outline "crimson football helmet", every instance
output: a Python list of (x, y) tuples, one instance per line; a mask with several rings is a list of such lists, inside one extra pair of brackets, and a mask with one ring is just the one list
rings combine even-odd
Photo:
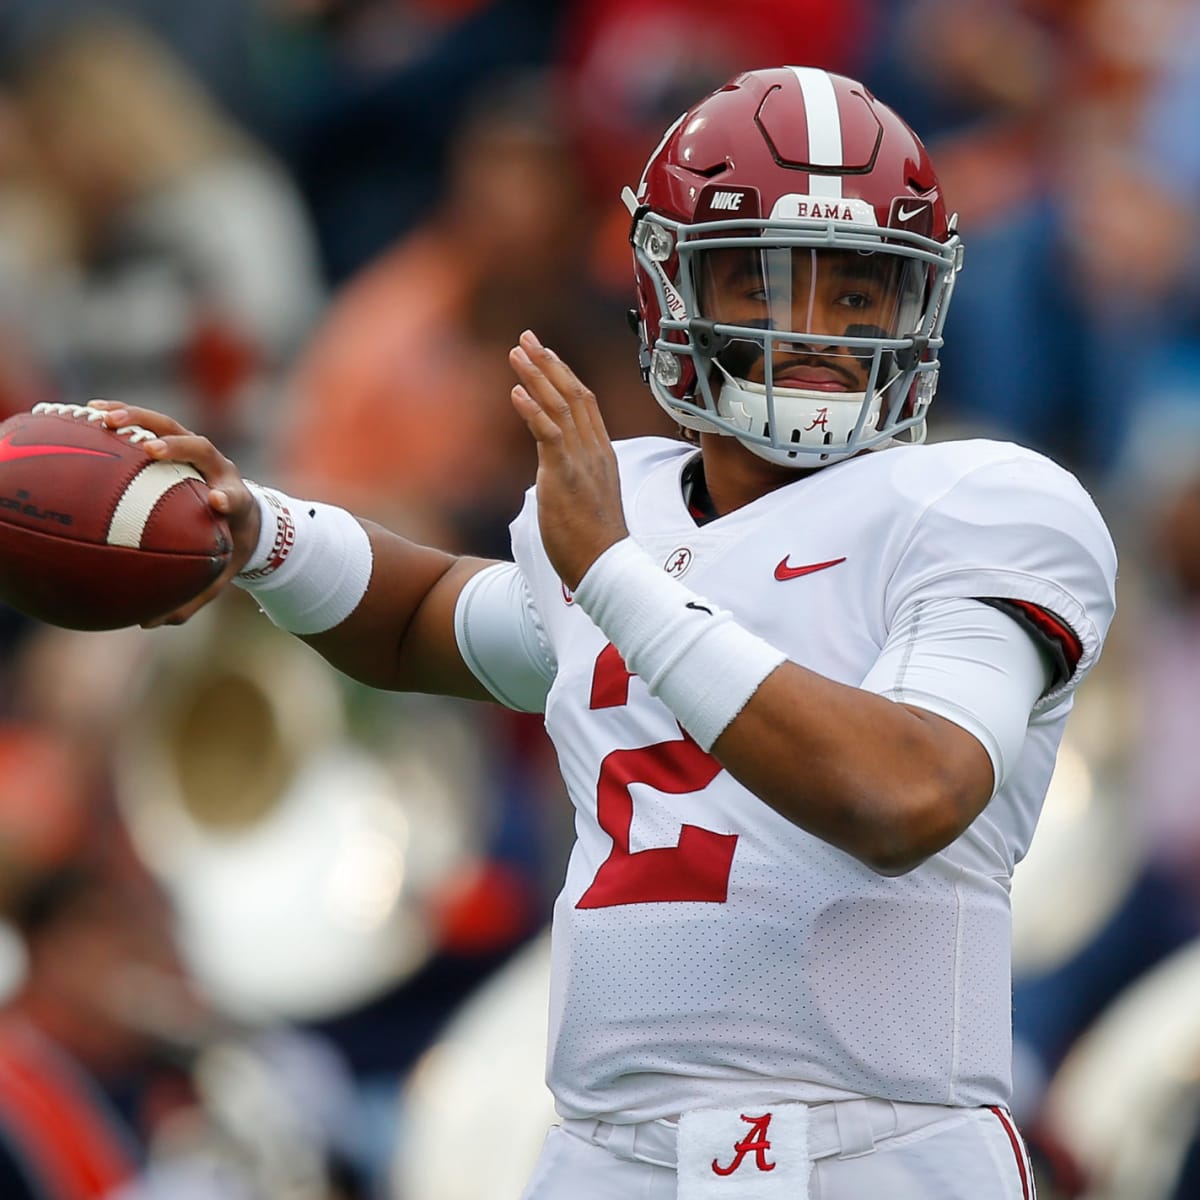
[(816, 68), (781, 67), (744, 72), (682, 115), (651, 156), (636, 191), (624, 191), (631, 212), (643, 373), (657, 401), (685, 428), (730, 434), (768, 461), (799, 468), (826, 464), (896, 439), (920, 442), (936, 385), (942, 330), (962, 249), (928, 153), (910, 127), (860, 83)]

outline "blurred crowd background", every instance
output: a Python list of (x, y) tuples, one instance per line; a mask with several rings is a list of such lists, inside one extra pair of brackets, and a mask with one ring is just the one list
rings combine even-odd
[[(1009, 437), (1049, 452), (1080, 473), (1111, 522), (1122, 559), (1119, 614), (1103, 661), (1080, 698), (1037, 840), (1014, 885), (1017, 1114), (1032, 1138), (1042, 1200), (1197, 1200), (1200, 1187), (1200, 13), (1193, 0), (109, 0), (6, 0), (0, 7), (0, 418), (44, 401), (117, 398), (166, 410), (211, 437), (253, 477), (336, 502), (452, 549), (507, 557), (506, 529), (534, 472), (531, 445), (508, 403), (507, 347), (532, 326), (595, 390), (614, 436), (671, 430), (641, 383), (627, 322), (633, 279), (620, 194), (682, 108), (741, 69), (781, 62), (822, 65), (861, 78), (929, 143), (966, 243), (966, 267), (949, 320), (932, 435)], [(468, 703), (382, 695), (354, 686), (271, 626), (239, 592), (179, 629), (82, 634), (44, 627), (0, 608), (0, 1195), (13, 1200), (504, 1200), (515, 1197), (552, 1112), (541, 1083), (546, 925), (570, 838), (570, 814), (539, 722)]]

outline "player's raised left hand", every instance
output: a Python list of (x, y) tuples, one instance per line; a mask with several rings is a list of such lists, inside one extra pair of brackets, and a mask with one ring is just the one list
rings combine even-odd
[(537, 474), (538, 517), (543, 543), (557, 574), (569, 588), (575, 588), (595, 559), (610, 546), (628, 535), (622, 507), (616, 457), (594, 396), (567, 365), (527, 330), (510, 353), (510, 362), (520, 381), (512, 390), (512, 403), (536, 440), (539, 464)]

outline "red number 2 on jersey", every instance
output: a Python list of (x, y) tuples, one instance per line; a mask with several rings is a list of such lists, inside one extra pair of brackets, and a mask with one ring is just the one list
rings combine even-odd
[[(629, 846), (633, 807), (630, 785), (640, 782), (672, 796), (704, 789), (723, 768), (684, 732), (683, 738), (638, 748), (611, 751), (602, 761), (597, 786), (597, 816), (600, 826), (613, 839), (612, 851), (576, 905), (583, 909), (649, 902), (695, 901), (725, 903), (737, 834), (722, 834), (690, 824), (683, 824), (677, 845), (631, 852)], [(611, 643), (598, 655), (593, 672), (590, 709), (623, 707), (628, 701), (629, 671)]]

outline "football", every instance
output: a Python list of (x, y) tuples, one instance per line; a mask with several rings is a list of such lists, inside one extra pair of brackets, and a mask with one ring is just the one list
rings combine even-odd
[(137, 426), (109, 430), (100, 411), (73, 404), (39, 404), (0, 423), (0, 600), (35, 619), (71, 629), (102, 630), (141, 624), (172, 612), (204, 590), (223, 570), (233, 550), (228, 523), (208, 505), (208, 487), (191, 465), (152, 460), (141, 444), (155, 435)]

